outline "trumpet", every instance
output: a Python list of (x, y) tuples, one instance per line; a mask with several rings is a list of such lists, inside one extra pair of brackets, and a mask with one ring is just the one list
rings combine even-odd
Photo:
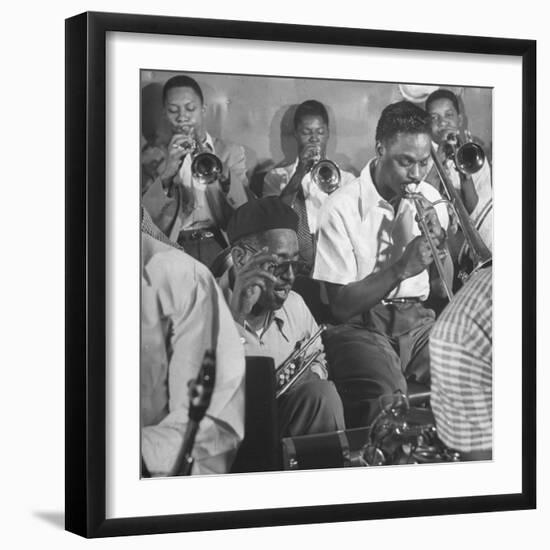
[[(457, 217), (472, 257), (473, 267), (472, 273), (492, 262), (492, 254), (490, 250), (485, 244), (474, 225), (460, 197), (435, 150), (432, 145), (431, 156), (439, 178), (447, 196), (450, 205)], [(447, 148), (450, 152), (450, 156), (455, 163), (458, 170), (463, 174), (470, 175), (480, 170), (485, 160), (485, 153), (480, 146), (471, 141), (471, 137), (468, 131), (467, 136), (469, 140), (460, 146), (455, 134), (451, 135), (456, 143), (447, 143)], [(464, 281), (469, 276), (463, 269), (458, 277)]]
[[(403, 197), (412, 200), (417, 212), (417, 219), (421, 232), (429, 245), (433, 260), (446, 295), (449, 301), (453, 298), (453, 294), (445, 278), (445, 274), (443, 264), (440, 255), (442, 251), (438, 248), (431, 235), (425, 218), (426, 210), (424, 206), (425, 199), (422, 193), (410, 191), (409, 184), (404, 184), (404, 190)], [(440, 202), (447, 202), (449, 201), (443, 200)]]
[(211, 184), (218, 180), (222, 173), (223, 167), (219, 158), (211, 152), (202, 144), (200, 139), (197, 139), (196, 132), (194, 127), (188, 128), (182, 128), (181, 132), (187, 139), (178, 146), (185, 149), (187, 154), (191, 154), (193, 158), (191, 166), (191, 170), (193, 177), (203, 184)]
[(486, 156), (481, 146), (473, 142), (471, 134), (469, 130), (464, 130), (466, 141), (463, 143), (458, 133), (451, 132), (447, 135), (446, 140), (443, 146), (447, 156), (452, 159), (458, 171), (465, 175), (471, 175), (479, 171), (482, 167), (485, 161)]
[(276, 383), (276, 391), (275, 395), (276, 400), (286, 393), (317, 359), (323, 350), (318, 350), (309, 356), (305, 356), (307, 351), (313, 343), (314, 343), (327, 328), (323, 323), (319, 328), (308, 340), (300, 344), (296, 348), (275, 371)]
[(317, 148), (316, 153), (312, 160), (311, 171), (311, 177), (314, 182), (321, 190), (327, 194), (331, 194), (333, 192), (339, 187), (341, 179), (341, 173), (339, 167), (332, 161), (321, 157), (321, 148)]

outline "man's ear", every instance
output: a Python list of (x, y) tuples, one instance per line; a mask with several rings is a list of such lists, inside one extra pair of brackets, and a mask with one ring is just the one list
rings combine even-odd
[(457, 120), (459, 129), (461, 129), (463, 128), (464, 118), (462, 114), (458, 114)]
[(234, 246), (231, 251), (232, 258), (233, 262), (233, 264), (238, 271), (244, 264), (244, 259), (246, 255), (246, 253), (244, 249), (239, 246)]
[(384, 146), (380, 141), (376, 141), (375, 147), (375, 151), (377, 158), (381, 158), (383, 155), (385, 150)]

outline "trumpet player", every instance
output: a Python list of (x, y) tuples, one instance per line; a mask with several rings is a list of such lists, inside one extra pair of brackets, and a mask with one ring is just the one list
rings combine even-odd
[[(235, 279), (232, 288), (226, 289), (227, 299), (247, 356), (267, 356), (273, 358), (276, 367), (280, 366), (291, 353), (318, 331), (318, 326), (301, 297), (292, 288), (298, 267), (297, 214), (277, 197), (267, 197), (249, 202), (237, 209), (228, 226), (228, 234), (232, 247), (232, 255), (235, 268)], [(332, 382), (328, 381), (323, 346), (320, 340), (316, 340), (309, 346), (308, 353), (321, 352), (318, 357), (288, 391), (278, 399), (280, 437), (302, 435), (339, 430), (344, 428), (342, 403)]]
[[(492, 195), (491, 172), (489, 164), (486, 159), (479, 171), (469, 175), (458, 170), (449, 153), (458, 146), (458, 137), (466, 132), (464, 125), (464, 117), (460, 110), (458, 98), (452, 91), (445, 89), (438, 89), (429, 95), (425, 103), (425, 108), (431, 118), (432, 138), (436, 145), (437, 153), (447, 171), (453, 185), (461, 194), (462, 201), (474, 225), (486, 245), (492, 249)], [(439, 189), (439, 179), (432, 168), (427, 176), (427, 180)]]
[[(164, 117), (169, 129), (168, 137), (159, 137), (142, 148), (142, 203), (157, 226), (173, 241), (181, 245), (191, 256), (209, 266), (218, 253), (228, 245), (223, 232), (234, 209), (247, 201), (247, 182), (244, 149), (240, 146), (226, 142), (209, 134), (205, 124), (206, 106), (201, 88), (194, 79), (186, 75), (178, 75), (169, 79), (164, 85), (162, 95)], [(203, 181), (192, 170), (193, 158), (197, 151), (211, 153), (221, 161), (221, 174), (210, 183)]]
[[(440, 278), (444, 276), (449, 284), (452, 276), (452, 264), (446, 251), (447, 207), (443, 204), (429, 206), (442, 198), (436, 189), (422, 180), (427, 173), (431, 150), (431, 123), (426, 112), (412, 103), (403, 101), (388, 106), (383, 110), (376, 128), (375, 157), (364, 167), (359, 178), (336, 193), (327, 200), (321, 213), (314, 278), (324, 282), (327, 289), (331, 311), (340, 324), (327, 332), (325, 343), (332, 375), (344, 404), (347, 428), (368, 425), (379, 411), (379, 397), (398, 390), (407, 393), (407, 379), (413, 377), (419, 382), (429, 384), (429, 359), (428, 336), (435, 317), (434, 312), (423, 305), (431, 291), (440, 292)], [(434, 249), (430, 247), (427, 237), (420, 233), (414, 201), (405, 197), (404, 188), (412, 188), (425, 200), (424, 217)], [(443, 266), (442, 273), (435, 273), (432, 268), (434, 254), (438, 254)]]
[[(336, 186), (333, 184), (322, 189), (319, 185), (312, 180), (312, 168), (317, 161), (326, 158), (326, 151), (330, 134), (328, 113), (326, 108), (321, 102), (311, 99), (300, 104), (297, 108), (294, 115), (294, 135), (297, 145), (297, 157), (294, 162), (284, 166), (274, 168), (266, 174), (263, 190), (263, 196), (278, 196), (295, 210), (299, 217), (298, 235), (301, 258), (306, 264), (309, 271), (313, 267), (315, 235), (317, 231), (319, 211), (325, 200)], [(344, 185), (355, 179), (354, 174), (338, 168), (340, 178), (339, 186)]]

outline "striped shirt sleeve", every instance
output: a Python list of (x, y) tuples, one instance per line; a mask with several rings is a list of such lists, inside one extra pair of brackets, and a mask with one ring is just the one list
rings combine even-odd
[(431, 386), (431, 401), (439, 436), (446, 445), (463, 452), (483, 451), (492, 449), (492, 268), (485, 268), (473, 275), (443, 312), (433, 328), (430, 338)]

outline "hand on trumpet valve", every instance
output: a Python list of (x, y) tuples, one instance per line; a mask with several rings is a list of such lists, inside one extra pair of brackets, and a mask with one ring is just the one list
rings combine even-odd
[(318, 144), (308, 144), (300, 151), (298, 161), (298, 167), (306, 171), (310, 171), (314, 164), (320, 160), (321, 156), (321, 152), (320, 148)]
[(398, 270), (402, 277), (403, 280), (417, 275), (426, 269), (433, 262), (433, 257), (430, 246), (424, 236), (418, 236), (411, 241), (407, 246), (398, 262)]
[(437, 248), (443, 249), (446, 239), (446, 232), (441, 226), (437, 213), (433, 205), (428, 201), (422, 197), (418, 200), (422, 200), (423, 205), (422, 221), (420, 218), (418, 212), (415, 218), (418, 224), (423, 221), (428, 230), (429, 234)]
[(168, 146), (168, 153), (165, 162), (164, 170), (160, 175), (163, 186), (171, 185), (172, 180), (177, 174), (180, 169), (184, 159), (188, 152), (189, 136), (178, 134), (174, 134), (171, 139)]

